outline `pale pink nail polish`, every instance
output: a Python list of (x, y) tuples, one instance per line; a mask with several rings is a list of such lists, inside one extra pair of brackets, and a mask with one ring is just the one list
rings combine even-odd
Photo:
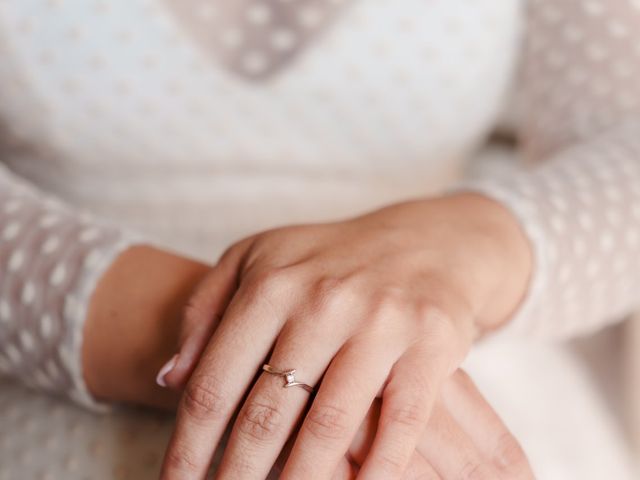
[(160, 370), (156, 378), (156, 382), (159, 386), (167, 388), (167, 385), (165, 381), (165, 377), (168, 373), (172, 371), (175, 366), (176, 366), (178, 358), (178, 354), (175, 354)]

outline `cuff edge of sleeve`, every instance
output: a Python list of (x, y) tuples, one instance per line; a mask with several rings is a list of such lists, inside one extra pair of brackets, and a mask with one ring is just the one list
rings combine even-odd
[(72, 354), (73, 362), (69, 367), (72, 383), (71, 391), (67, 392), (67, 397), (84, 408), (97, 413), (108, 413), (114, 409), (114, 405), (96, 398), (90, 393), (85, 382), (82, 361), (83, 332), (89, 303), (92, 295), (101, 277), (118, 256), (128, 249), (138, 244), (146, 243), (137, 235), (126, 233), (121, 235), (114, 242), (102, 250), (96, 264), (90, 268), (83, 266), (82, 272), (78, 279), (79, 291), (65, 300), (65, 317), (68, 322), (68, 335), (67, 340)]

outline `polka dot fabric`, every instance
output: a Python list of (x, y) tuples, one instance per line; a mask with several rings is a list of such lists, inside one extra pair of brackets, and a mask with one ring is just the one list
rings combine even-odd
[(46, 197), (10, 173), (6, 168), (0, 168), (0, 374), (9, 375), (34, 388), (69, 396), (77, 402), (93, 408), (98, 408), (86, 390), (83, 380), (80, 361), (82, 328), (90, 295), (99, 277), (117, 254), (130, 244), (134, 237), (125, 236), (119, 229), (97, 223), (88, 216), (68, 209), (54, 199)]
[(595, 331), (610, 322), (617, 321), (637, 307), (640, 297), (637, 275), (637, 260), (640, 256), (640, 123), (631, 123), (620, 126), (605, 134), (599, 133), (594, 140), (569, 147), (555, 154), (546, 162), (530, 172), (522, 171), (497, 179), (475, 181), (471, 187), (497, 199), (514, 212), (532, 241), (536, 262), (528, 296), (507, 329), (513, 333), (538, 335), (553, 338), (566, 338)]
[[(301, 169), (308, 173), (322, 173), (328, 157), (336, 160), (344, 174), (365, 170), (387, 176), (391, 166), (432, 175), (422, 158), (456, 157), (451, 146), (454, 121), (444, 111), (486, 112), (466, 119), (467, 130), (454, 135), (467, 148), (483, 130), (495, 105), (467, 100), (452, 107), (428, 94), (420, 96), (412, 78), (420, 80), (422, 91), (448, 91), (442, 98), (461, 99), (470, 85), (449, 81), (466, 66), (476, 71), (472, 84), (500, 85), (509, 69), (508, 64), (472, 63), (499, 56), (471, 55), (471, 42), (486, 53), (505, 46), (510, 30), (506, 28), (486, 43), (474, 24), (464, 22), (466, 10), (486, 26), (515, 22), (514, 10), (499, 2), (481, 8), (463, 1), (431, 4), (424, 22), (436, 19), (420, 34), (397, 9), (374, 2), (344, 8), (344, 15), (325, 25), (325, 38), (316, 50), (297, 42), (299, 61), (282, 66), (285, 55), (271, 61), (283, 68), (276, 80), (250, 92), (242, 81), (227, 78), (215, 69), (216, 59), (187, 53), (187, 44), (207, 22), (221, 22), (221, 2), (193, 1), (193, 8), (174, 17), (147, 1), (131, 2), (132, 17), (147, 16), (147, 40), (171, 45), (162, 60), (175, 66), (167, 70), (145, 43), (137, 39), (117, 4), (33, 1), (20, 4), (0, 3), (12, 41), (0, 42), (3, 112), (20, 138), (37, 140), (70, 163), (62, 179), (54, 163), (22, 158), (10, 166), (32, 181), (72, 202), (86, 204), (125, 220), (132, 205), (146, 202), (143, 197), (117, 201), (111, 211), (92, 195), (123, 184), (130, 192), (144, 190), (126, 181), (153, 167), (167, 172), (185, 158), (197, 159), (197, 171), (211, 159), (227, 170), (238, 168), (228, 159), (244, 158), (241, 168), (254, 172), (273, 167)], [(636, 120), (640, 99), (633, 81), (640, 76), (640, 50), (634, 33), (640, 25), (640, 4), (631, 0), (567, 0), (560, 2), (532, 0), (527, 8), (528, 36), (518, 90), (523, 104), (522, 138), (530, 170), (474, 182), (473, 187), (499, 199), (515, 211), (534, 243), (537, 262), (529, 296), (512, 327), (560, 336), (596, 329), (605, 318), (612, 320), (635, 305), (630, 257), (638, 253)], [(63, 243), (65, 258), (57, 236), (46, 238), (20, 215), (29, 209), (12, 195), (20, 181), (4, 172), (6, 206), (2, 217), (4, 276), (0, 313), (6, 346), (0, 357), (0, 369), (32, 372), (29, 382), (46, 388), (81, 383), (71, 358), (77, 358), (79, 313), (89, 293), (64, 295), (92, 284), (79, 281), (93, 271), (72, 262), (101, 255), (100, 241), (106, 242), (105, 259), (118, 240), (80, 223), (74, 228), (78, 243)], [(277, 34), (287, 22), (273, 13), (243, 3), (213, 31), (242, 27), (243, 39), (268, 24), (270, 34)], [(37, 352), (61, 339), (60, 318), (70, 327), (63, 332), (71, 338), (56, 365), (30, 361), (27, 352)], [(319, 82), (326, 70), (350, 73), (352, 79), (384, 79), (378, 84), (367, 82), (343, 90)], [(388, 56), (387, 50), (399, 51), (398, 30), (376, 27), (378, 15), (414, 34), (415, 42), (400, 55)], [(144, 93), (167, 105), (171, 115), (149, 115), (150, 102), (123, 72), (132, 72), (151, 86)], [(408, 73), (419, 48), (442, 76), (437, 78)], [(69, 14), (71, 10), (99, 16), (101, 27), (91, 34)], [(61, 64), (54, 51), (41, 48), (44, 38), (51, 45), (65, 41), (71, 63)], [(148, 196), (161, 198), (166, 189), (161, 177), (143, 185)], [(114, 95), (132, 99), (115, 111), (94, 99)], [(351, 37), (353, 31), (378, 40), (358, 54)], [(97, 47), (112, 40), (128, 46), (128, 55), (117, 56)], [(29, 13), (44, 8), (59, 30), (48, 29)], [(125, 175), (100, 167), (102, 190), (95, 185), (96, 162), (108, 160)], [(214, 125), (218, 140), (205, 142), (196, 125)], [(192, 83), (184, 90), (169, 71), (187, 71)], [(375, 61), (388, 61), (389, 78), (373, 72)], [(220, 46), (212, 40), (201, 44), (201, 53), (216, 53)], [(87, 79), (100, 72), (100, 94), (93, 92)], [(395, 111), (397, 105), (416, 105), (424, 116), (409, 110)], [(185, 215), (167, 215), (172, 231)], [(292, 157), (301, 160), (298, 166), (276, 163)], [(379, 112), (364, 119), (355, 112), (373, 109)], [(397, 165), (398, 145), (403, 145), (402, 165)], [(184, 93), (188, 91), (199, 92), (198, 103)], [(151, 219), (148, 209), (140, 209), (140, 219)], [(40, 208), (34, 194), (29, 204), (34, 211)], [(233, 64), (241, 59), (243, 50), (235, 49)], [(257, 141), (248, 143), (241, 140), (249, 132)], [(291, 112), (304, 121), (286, 122)], [(502, 72), (499, 80), (481, 71)], [(239, 110), (242, 117), (231, 121), (230, 113)], [(213, 209), (223, 200), (207, 198)], [(390, 97), (391, 105), (371, 100)], [(308, 1), (305, 7), (318, 9), (318, 2)], [(22, 112), (41, 111), (37, 119)], [(425, 8), (417, 2), (407, 2), (414, 9)], [(383, 127), (387, 136), (372, 135)], [(450, 36), (463, 25), (459, 38)], [(287, 108), (274, 117), (279, 104)], [(247, 212), (235, 212), (234, 217), (244, 218)], [(428, 139), (414, 129), (430, 132)], [(486, 98), (499, 98), (498, 89)], [(330, 14), (340, 11), (336, 2)], [(443, 50), (435, 54), (436, 42)]]
[(640, 39), (637, 32), (640, 25), (640, 3), (635, 0), (530, 0), (529, 13), (529, 36), (526, 47), (520, 93), (523, 97), (525, 125), (522, 135), (527, 154), (533, 161), (545, 159), (558, 150), (582, 141), (589, 141), (596, 135), (629, 120), (637, 119), (640, 111), (640, 94), (636, 84), (640, 76)]
[[(84, 312), (96, 279), (128, 241), (116, 228), (101, 226), (50, 199), (85, 208), (97, 217), (117, 221), (117, 225), (144, 233), (156, 242), (209, 262), (236, 238), (279, 224), (326, 219), (354, 214), (401, 198), (426, 192), (425, 178), (430, 178), (431, 191), (453, 178), (463, 158), (491, 126), (510, 78), (518, 48), (519, 10), (513, 0), (491, 0), (481, 4), (467, 0), (403, 0), (402, 4), (375, 0), (361, 2), (306, 0), (293, 3), (289, 10), (281, 0), (250, 2), (194, 1), (0, 0), (0, 118), (17, 145), (0, 158), (8, 168), (2, 172), (0, 231), (1, 291), (0, 369), (35, 387), (68, 394), (85, 405), (89, 400), (83, 385), (79, 356)], [(236, 69), (264, 38), (278, 38), (276, 48), (287, 47), (283, 27), (298, 35), (291, 51), (270, 50), (270, 76), (259, 80)], [(236, 45), (228, 31), (242, 30), (243, 43)], [(474, 94), (477, 84), (488, 85), (483, 96)], [(456, 111), (468, 112), (462, 124)]]
[[(0, 117), (19, 145), (0, 159), (10, 168), (0, 170), (0, 370), (40, 390), (62, 392), (85, 405), (92, 404), (82, 381), (80, 350), (84, 312), (97, 279), (118, 253), (135, 240), (120, 227), (143, 231), (158, 242), (207, 261), (238, 237), (285, 223), (326, 220), (367, 210), (379, 205), (440, 190), (460, 172), (459, 166), (492, 128), (521, 52), (523, 70), (515, 86), (524, 106), (521, 131), (528, 168), (500, 168), (492, 178), (474, 180), (464, 186), (498, 198), (520, 219), (535, 247), (537, 263), (529, 296), (511, 327), (517, 331), (550, 336), (568, 336), (594, 329), (636, 305), (638, 242), (638, 97), (633, 82), (638, 76), (638, 1), (626, 0), (531, 0), (524, 14), (522, 0), (316, 0), (235, 2), (219, 0), (0, 0)], [(594, 386), (574, 379), (582, 377), (567, 359), (554, 356), (555, 346), (539, 351), (528, 342), (474, 361), (474, 374), (496, 398), (534, 459), (540, 479), (637, 479), (625, 466), (622, 441)], [(155, 479), (171, 422), (142, 413), (95, 416), (9, 383), (0, 383), (0, 478)], [(116, 228), (65, 205), (81, 205), (98, 218), (117, 220)], [(287, 19), (280, 15), (285, 4), (297, 5), (299, 13)], [(520, 37), (526, 19), (528, 29), (527, 48), (521, 51)], [(583, 435), (584, 419), (589, 417), (590, 435)]]
[(629, 0), (564, 0), (532, 0), (529, 6), (529, 34), (524, 58), (522, 99), (524, 104), (521, 135), (525, 147), (526, 167), (475, 182), (474, 188), (498, 199), (514, 211), (532, 240), (537, 259), (528, 297), (509, 328), (514, 331), (560, 338), (591, 332), (623, 317), (640, 304), (638, 273), (640, 254), (640, 90), (636, 87), (640, 73), (640, 2)]

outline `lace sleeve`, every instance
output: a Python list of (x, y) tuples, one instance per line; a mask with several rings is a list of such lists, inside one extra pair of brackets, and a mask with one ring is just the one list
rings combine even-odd
[(133, 243), (135, 237), (109, 225), (100, 223), (83, 213), (74, 211), (52, 198), (44, 195), (0, 165), (0, 373), (16, 378), (31, 387), (66, 395), (85, 406), (99, 408), (89, 394), (84, 384), (81, 366), (81, 348), (83, 324), (90, 296), (100, 275), (119, 253)]
[(535, 253), (535, 269), (527, 298), (508, 328), (522, 333), (553, 337), (567, 337), (590, 332), (620, 318), (640, 304), (640, 92), (636, 85), (640, 72), (640, 2), (631, 0), (531, 0), (528, 5), (528, 30), (522, 69), (523, 122), (520, 131), (525, 161), (522, 167), (494, 177), (475, 180), (464, 186), (497, 199), (513, 211), (530, 237)]

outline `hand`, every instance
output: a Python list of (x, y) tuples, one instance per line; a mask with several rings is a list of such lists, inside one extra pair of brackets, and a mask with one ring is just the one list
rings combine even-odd
[[(486, 401), (466, 373), (459, 369), (443, 383), (442, 393), (437, 401), (426, 429), (419, 441), (415, 452), (402, 478), (406, 480), (429, 480), (469, 478), (482, 478), (496, 480), (522, 480), (535, 478), (526, 457), (520, 445)], [(341, 460), (332, 479), (337, 480), (349, 480), (355, 478), (373, 443), (380, 415), (381, 402), (376, 398), (347, 453)], [(288, 442), (289, 449), (281, 454), (276, 465), (276, 474), (282, 471), (292, 442)]]
[[(191, 376), (180, 404), (176, 428), (165, 457), (163, 479), (204, 478), (212, 453), (228, 423), (265, 361), (280, 369), (297, 368), (298, 379), (315, 386), (322, 380), (308, 413), (302, 419), (309, 397), (303, 389), (283, 389), (281, 378), (262, 372), (241, 406), (217, 478), (264, 478), (297, 424), (303, 421), (281, 478), (330, 479), (379, 391), (383, 398), (376, 438), (359, 474), (363, 478), (400, 478), (413, 456), (430, 415), (442, 382), (458, 367), (477, 334), (498, 327), (508, 319), (525, 292), (531, 262), (529, 246), (514, 219), (499, 205), (479, 195), (457, 195), (438, 199), (404, 203), (344, 222), (277, 229), (246, 239), (231, 248), (191, 300), (189, 310), (193, 324), (209, 325), (225, 313), (211, 340), (192, 340), (190, 355), (204, 347), (201, 360)], [(172, 369), (178, 371), (187, 363), (181, 349)], [(219, 289), (221, 279), (237, 288), (229, 304), (232, 288)]]

